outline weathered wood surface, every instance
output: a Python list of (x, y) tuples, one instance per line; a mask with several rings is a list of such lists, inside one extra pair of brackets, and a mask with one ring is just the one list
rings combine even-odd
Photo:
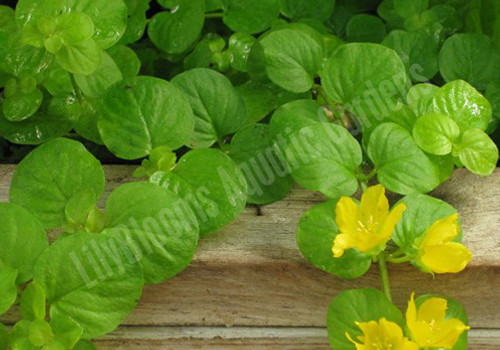
[[(105, 347), (128, 349), (226, 349), (328, 349), (327, 340), (324, 335), (325, 315), (330, 299), (344, 289), (370, 286), (378, 287), (379, 281), (377, 270), (373, 269), (363, 278), (352, 281), (339, 280), (313, 267), (300, 255), (295, 242), (295, 229), (301, 214), (314, 204), (325, 200), (321, 194), (295, 189), (285, 200), (262, 208), (258, 217), (256, 208), (250, 207), (234, 222), (219, 233), (201, 239), (199, 249), (190, 267), (174, 279), (157, 286), (147, 286), (138, 308), (126, 322), (127, 327), (102, 341)], [(404, 308), (411, 291), (418, 293), (441, 293), (463, 301), (474, 329), (470, 349), (500, 349), (500, 333), (491, 330), (500, 328), (500, 217), (500, 169), (493, 176), (485, 178), (475, 176), (463, 171), (457, 171), (454, 176), (433, 194), (455, 205), (459, 211), (464, 229), (464, 242), (474, 254), (474, 259), (465, 271), (456, 275), (439, 275), (434, 279), (429, 275), (425, 275), (408, 266), (389, 266), (395, 303)], [(105, 169), (108, 181), (106, 195), (123, 182), (130, 181), (133, 168), (126, 166), (107, 166)], [(0, 201), (8, 201), (8, 188), (14, 166), (0, 166)], [(270, 335), (273, 327), (287, 327), (278, 339)], [(236, 333), (230, 331), (239, 328), (249, 333), (240, 341)], [(225, 327), (231, 327), (227, 340), (222, 335)], [(189, 330), (196, 333), (201, 336), (189, 336)], [(304, 336), (293, 335), (292, 328)], [(169, 334), (183, 334), (174, 339)], [(11, 322), (16, 316), (11, 315), (7, 317)]]

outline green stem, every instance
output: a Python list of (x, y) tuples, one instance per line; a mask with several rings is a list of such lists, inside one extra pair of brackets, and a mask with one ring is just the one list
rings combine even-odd
[(378, 264), (380, 273), (381, 283), (383, 291), (388, 299), (388, 300), (392, 302), (392, 298), (390, 288), (389, 278), (388, 273), (386, 261), (386, 257), (385, 253), (382, 252), (378, 257)]
[(223, 12), (215, 12), (213, 13), (207, 13), (205, 14), (205, 18), (222, 18), (224, 14)]
[(80, 89), (79, 88), (77, 84), (75, 79), (74, 74), (70, 74), (70, 79), (73, 87), (75, 91), (76, 96), (80, 103), (83, 103), (84, 99)]
[(408, 262), (412, 259), (411, 258), (407, 256), (402, 256), (404, 257), (392, 258), (394, 257), (388, 257), (386, 261), (394, 264), (399, 264)]

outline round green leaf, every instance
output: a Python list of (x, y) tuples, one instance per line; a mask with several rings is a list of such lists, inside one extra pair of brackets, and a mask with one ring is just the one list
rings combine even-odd
[(430, 108), (431, 102), (434, 95), (439, 89), (438, 86), (427, 83), (422, 83), (413, 86), (408, 92), (407, 101), (408, 105), (418, 117), (419, 116), (426, 114)]
[(292, 19), (297, 20), (308, 18), (312, 18), (317, 19), (324, 21), (328, 19), (332, 15), (335, 5), (335, 0), (282, 0), (282, 5), (281, 12), (287, 17)]
[(200, 35), (205, 21), (204, 12), (206, 3), (202, 0), (177, 0), (175, 8), (169, 11), (160, 12), (153, 17), (148, 27), (148, 35), (152, 42), (160, 49), (170, 54), (180, 54), (186, 51), (196, 40)]
[(52, 336), (52, 330), (48, 322), (44, 320), (35, 320), (30, 324), (29, 333), (29, 338), (32, 344), (38, 347), (42, 347), (49, 344), (51, 340)]
[(117, 82), (122, 80), (122, 74), (119, 68), (109, 54), (102, 52), (102, 61), (99, 67), (92, 73), (88, 75), (75, 74), (74, 78), (79, 88), (85, 95), (96, 98), (104, 94), (108, 88)]
[(128, 44), (133, 43), (137, 41), (143, 37), (146, 28), (147, 22), (146, 12), (150, 9), (149, 0), (124, 0), (128, 10), (128, 18), (125, 32), (118, 43), (123, 44)]
[(348, 278), (350, 279), (359, 277), (366, 273), (371, 265), (372, 261), (371, 257), (361, 253), (354, 249), (350, 249), (340, 258), (334, 258), (332, 251), (333, 243), (338, 231), (335, 219), (335, 208), (338, 200), (331, 200), (314, 206), (303, 214), (300, 220), (297, 231), (297, 243), (301, 252), (308, 261), (321, 270), (342, 278)]
[(305, 100), (298, 100), (287, 103), (279, 107), (273, 114), (270, 124), (270, 130), (273, 137), (278, 144), (283, 143), (285, 138), (291, 134), (299, 132), (304, 127), (323, 122), (327, 122), (328, 118), (325, 112), (325, 109), (316, 102), (310, 99)]
[(33, 151), (20, 162), (14, 173), (10, 190), (10, 198), (12, 203), (21, 205), (27, 209), (39, 219), (47, 229), (60, 228), (66, 223), (65, 209), (66, 205), (73, 195), (83, 190), (93, 190), (97, 198), (101, 195), (104, 189), (104, 173), (100, 162), (89, 153), (81, 143), (67, 139), (59, 138), (46, 143)]
[(409, 131), (398, 125), (393, 123), (384, 123), (377, 127), (371, 135), (368, 145), (368, 155), (376, 167), (378, 180), (390, 191), (401, 194), (424, 193), (430, 192), (438, 186), (442, 181), (439, 166), (416, 145)]
[(347, 40), (351, 42), (363, 42), (380, 43), (384, 38), (387, 34), (386, 26), (382, 20), (378, 17), (371, 15), (364, 14), (360, 14), (352, 17), (347, 24), (346, 29)]
[(447, 203), (439, 199), (430, 196), (419, 194), (414, 194), (405, 197), (400, 201), (407, 206), (407, 210), (403, 214), (402, 218), (397, 225), (394, 233), (392, 239), (397, 246), (405, 253), (410, 256), (414, 256), (418, 254), (418, 250), (415, 245), (417, 239), (423, 236), (427, 230), (438, 220), (445, 218), (456, 213), (456, 209)]
[(382, 292), (371, 288), (369, 289), (356, 289), (344, 291), (340, 295), (333, 299), (329, 307), (327, 317), (327, 325), (330, 344), (334, 350), (350, 350), (354, 349), (354, 345), (350, 342), (346, 336), (347, 332), (354, 340), (363, 335), (361, 330), (355, 323), (360, 322), (379, 321), (382, 317), (399, 325), (400, 327), (404, 328), (404, 321), (400, 310), (390, 302)]
[(394, 7), (395, 11), (402, 17), (407, 18), (416, 15), (420, 14), (428, 8), (429, 4), (429, 0), (392, 0)]
[(46, 294), (44, 290), (40, 285), (35, 282), (31, 282), (24, 290), (21, 296), (20, 306), (21, 314), (23, 318), (31, 321), (37, 319), (45, 319), (46, 313)]
[(14, 304), (17, 298), (18, 288), (16, 282), (18, 272), (16, 269), (6, 266), (2, 266), (0, 262), (0, 315), (1, 315), (8, 311)]
[(9, 344), (9, 334), (7, 329), (1, 322), (0, 325), (0, 350), (6, 350)]
[(204, 148), (212, 146), (217, 141), (221, 142), (224, 137), (237, 131), (246, 124), (247, 116), (245, 102), (235, 87), (231, 84), (230, 80), (220, 73), (204, 68), (197, 68), (183, 73), (175, 77), (171, 82), (185, 93), (195, 116), (195, 131), (190, 143), (190, 146), (194, 148)]
[(134, 50), (124, 45), (118, 45), (109, 49), (107, 52), (121, 72), (124, 79), (131, 78), (135, 76), (139, 73), (141, 66), (141, 62), (138, 57)]
[(194, 121), (191, 108), (187, 99), (174, 85), (166, 81), (157, 78), (139, 77), (127, 79), (111, 87), (104, 96), (99, 106), (99, 120), (98, 125), (103, 141), (110, 150), (119, 157), (126, 159), (136, 159), (148, 155), (151, 150), (157, 147), (166, 146), (171, 149), (177, 149), (188, 142), (194, 128)]
[(0, 203), (0, 219), (3, 228), (0, 234), (2, 243), (0, 246), (0, 265), (4, 265), (17, 270), (17, 284), (25, 283), (32, 278), (33, 269), (37, 260), (40, 255), (48, 245), (48, 241), (46, 233), (40, 222), (30, 213), (18, 205), (7, 203)]
[(53, 55), (47, 52), (46, 50), (37, 48), (30, 45), (23, 45), (19, 36), (13, 34), (10, 38), (2, 67), (5, 72), (17, 77), (36, 77), (39, 81), (46, 74), (53, 61)]
[(236, 87), (242, 97), (244, 99), (247, 111), (247, 123), (250, 124), (258, 122), (263, 119), (273, 110), (277, 107), (277, 102), (272, 90), (265, 86), (251, 81)]
[(453, 151), (454, 155), (458, 156), (462, 164), (470, 171), (479, 175), (491, 175), (495, 169), (499, 158), (499, 151), (496, 145), (485, 132), (479, 129), (468, 129), (463, 134), (460, 142), (456, 144)]
[(160, 283), (176, 275), (187, 267), (192, 259), (197, 246), (199, 233), (197, 220), (192, 210), (185, 201), (172, 192), (151, 183), (131, 183), (120, 186), (112, 192), (106, 203), (106, 214), (108, 231), (118, 236), (129, 245), (131, 250), (143, 268), (145, 282), (149, 284)]
[(223, 17), (223, 21), (229, 28), (235, 32), (239, 32), (247, 34), (254, 34), (262, 32), (269, 28), (278, 17), (279, 15), (281, 5), (279, 0), (226, 0), (226, 10)]
[(244, 174), (248, 187), (248, 202), (254, 204), (263, 205), (275, 202), (284, 198), (289, 192), (293, 184), (293, 180), (291, 176), (283, 154), (279, 150), (271, 140), (268, 125), (260, 124), (253, 124), (241, 130), (233, 136), (231, 143), (230, 155)]
[(84, 341), (80, 340), (76, 345), (73, 350), (97, 350), (96, 346), (91, 343), (91, 342), (83, 340)]
[(468, 82), (480, 90), (485, 90), (490, 82), (500, 78), (500, 54), (492, 43), (490, 38), (482, 34), (474, 33), (452, 35), (443, 45), (440, 55), (440, 72), (446, 82), (461, 79)]
[(56, 55), (56, 59), (60, 66), (69, 72), (74, 74), (89, 75), (98, 69), (102, 62), (103, 51), (93, 39), (89, 39), (74, 45), (63, 45)]
[(43, 95), (42, 91), (37, 88), (31, 92), (26, 94), (18, 93), (5, 99), (2, 104), (3, 112), (3, 116), (8, 120), (13, 122), (17, 122), (22, 121), (29, 118), (35, 114), (41, 106), (43, 99)]
[(460, 135), (460, 129), (453, 119), (443, 114), (431, 113), (418, 118), (413, 129), (413, 136), (416, 144), (427, 153), (438, 155), (446, 155), (451, 153), (453, 144), (456, 141)]
[(243, 210), (246, 204), (248, 189), (244, 176), (230, 157), (218, 150), (212, 149), (197, 149), (189, 152), (180, 159), (173, 173), (181, 178), (190, 185), (197, 201), (201, 204), (195, 211), (200, 227), (200, 234), (205, 235), (219, 230), (235, 219)]
[[(442, 298), (447, 300), (446, 319), (455, 318), (461, 320), (465, 325), (469, 325), (469, 323), (465, 308), (456, 300), (446, 296), (436, 295), (420, 295), (415, 301), (418, 309), (428, 298)], [(464, 331), (460, 336), (457, 342), (452, 350), (468, 350), (468, 332)]]
[(97, 105), (100, 101), (99, 99), (95, 100), (87, 97), (79, 103), (80, 109), (80, 116), (77, 122), (74, 126), (74, 130), (80, 135), (86, 139), (98, 144), (102, 145), (103, 143), (98, 127), (98, 121), (99, 117), (97, 109)]
[(323, 123), (318, 123), (307, 127), (289, 136), (287, 141), (286, 158), (294, 180), (308, 190), (319, 191), (329, 197), (336, 197), (340, 195), (351, 195), (357, 191), (358, 187), (356, 172), (362, 161), (362, 152), (361, 147), (355, 138), (344, 128), (335, 124)]
[(361, 108), (368, 107), (363, 114), (368, 115), (382, 115), (393, 107), (396, 100), (406, 95), (406, 89), (408, 80), (404, 64), (395, 51), (378, 44), (360, 43), (341, 45), (328, 60), (321, 74), (323, 88), (328, 96), (336, 103), (344, 104), (350, 110), (361, 115)]
[(384, 40), (382, 44), (397, 52), (407, 69), (407, 70), (413, 81), (418, 82), (424, 82), (428, 81), (436, 75), (439, 71), (438, 62), (438, 44), (432, 37), (422, 32), (410, 32), (399, 30), (392, 31)]
[(114, 330), (129, 314), (135, 307), (142, 293), (143, 281), (142, 270), (125, 243), (114, 235), (104, 233), (98, 234), (78, 233), (58, 240), (45, 251), (36, 264), (34, 280), (42, 286), (47, 293), (48, 302), (51, 306), (50, 313), (51, 318), (69, 316), (83, 328), (83, 339), (88, 339), (100, 337)]
[(228, 46), (228, 50), (231, 52), (232, 56), (231, 66), (235, 69), (243, 72), (247, 72), (247, 61), (252, 47), (256, 40), (252, 35), (239, 33), (234, 33), (229, 39)]
[(296, 93), (301, 93), (310, 90), (314, 82), (314, 78), (323, 65), (324, 51), (324, 44), (319, 34), (313, 30), (302, 24), (278, 30), (272, 31), (266, 35), (259, 41), (263, 49), (263, 57), (265, 61), (265, 71), (272, 82), (286, 90)]
[(461, 80), (451, 82), (443, 86), (434, 94), (428, 112), (444, 114), (452, 118), (458, 125), (462, 131), (472, 128), (477, 128), (482, 130), (486, 130), (490, 122), (492, 115), (492, 107), (488, 100), (472, 86), (466, 82)]

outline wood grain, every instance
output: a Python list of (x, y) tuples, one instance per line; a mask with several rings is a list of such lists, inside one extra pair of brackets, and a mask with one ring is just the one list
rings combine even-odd
[[(296, 226), (302, 213), (313, 205), (324, 200), (322, 195), (297, 188), (284, 200), (262, 208), (260, 217), (256, 208), (250, 207), (234, 222), (218, 233), (201, 239), (198, 251), (190, 267), (178, 276), (160, 285), (146, 287), (139, 306), (126, 322), (126, 333), (116, 333), (102, 342), (110, 348), (157, 349), (251, 349), (327, 349), (326, 338), (319, 333), (312, 333), (297, 340), (297, 336), (284, 337), (279, 340), (258, 336), (258, 342), (231, 340), (226, 346), (216, 339), (209, 342), (184, 339), (174, 346), (168, 332), (185, 327), (201, 327), (202, 331), (222, 330), (224, 326), (265, 328), (270, 327), (290, 327), (294, 329), (317, 327), (324, 334), (326, 310), (331, 299), (344, 289), (379, 285), (378, 273), (374, 268), (363, 278), (352, 281), (340, 280), (314, 268), (301, 255), (296, 246), (295, 237)], [(444, 294), (456, 298), (465, 305), (472, 326), (477, 329), (500, 329), (500, 301), (498, 295), (500, 286), (500, 169), (493, 176), (482, 178), (460, 170), (433, 194), (448, 201), (459, 210), (464, 230), (464, 242), (474, 254), (474, 259), (464, 272), (456, 275), (425, 275), (408, 266), (390, 266), (390, 275), (395, 301), (403, 310), (411, 292)], [(133, 168), (126, 166), (105, 166), (108, 185), (103, 200), (112, 189), (130, 180)], [(14, 166), (0, 166), (0, 201), (7, 201), (10, 180)], [(500, 349), (499, 335), (495, 332), (479, 337), (472, 349)], [(147, 331), (165, 335), (166, 339), (149, 342), (146, 333), (135, 338), (130, 335)], [(15, 312), (8, 315), (6, 320), (12, 322), (16, 317)]]

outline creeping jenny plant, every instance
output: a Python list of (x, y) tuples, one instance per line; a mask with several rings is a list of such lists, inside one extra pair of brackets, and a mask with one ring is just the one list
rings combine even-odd
[[(14, 7), (0, 6), (0, 151), (13, 144), (38, 146), (17, 165), (10, 188), (10, 203), (0, 203), (0, 311), (3, 315), (17, 305), (22, 316), (10, 329), (0, 323), (0, 349), (27, 350), (94, 349), (91, 340), (115, 330), (134, 308), (145, 284), (160, 283), (180, 273), (190, 263), (200, 239), (225, 227), (242, 212), (246, 204), (265, 205), (286, 197), (295, 182), (308, 190), (321, 192), (328, 200), (307, 210), (297, 228), (297, 243), (304, 257), (318, 268), (337, 277), (351, 279), (364, 275), (374, 263), (379, 266), (383, 292), (373, 289), (346, 290), (333, 299), (327, 313), (329, 340), (333, 350), (362, 350), (467, 349), (468, 321), (463, 307), (453, 298), (431, 294), (411, 297), (405, 317), (392, 302), (387, 264), (409, 264), (426, 274), (459, 273), (472, 260), (472, 254), (462, 243), (461, 215), (448, 203), (428, 195), (461, 167), (481, 176), (491, 175), (497, 165), (499, 149), (491, 137), (500, 122), (500, 7), (497, 1), (320, 0), (19, 0)], [(83, 145), (100, 146), (118, 157), (141, 165), (134, 173), (138, 181), (115, 188), (103, 203), (105, 175), (99, 160)]]

